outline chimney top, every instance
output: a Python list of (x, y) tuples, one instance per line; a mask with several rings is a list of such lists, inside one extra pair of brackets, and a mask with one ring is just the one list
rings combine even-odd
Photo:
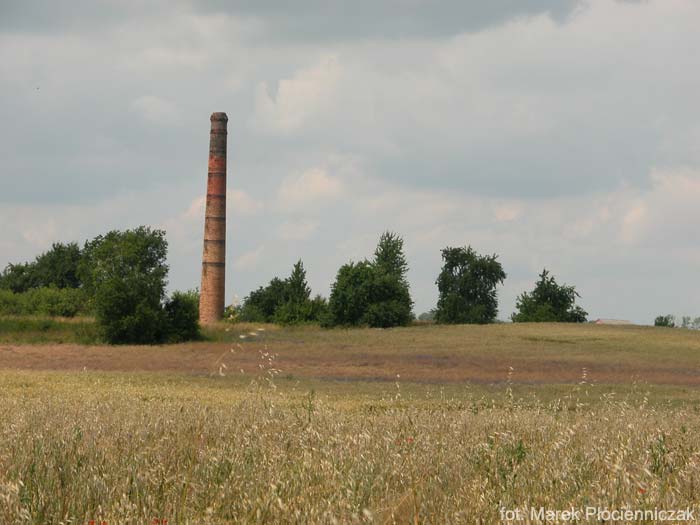
[(213, 112), (210, 118), (211, 121), (229, 121), (225, 112)]

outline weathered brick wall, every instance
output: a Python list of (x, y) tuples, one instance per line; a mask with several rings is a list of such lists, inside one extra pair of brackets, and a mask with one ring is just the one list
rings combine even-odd
[(227, 136), (227, 117), (225, 113), (212, 113), (211, 118), (210, 144), (205, 218), (200, 305), (200, 323), (205, 324), (211, 323), (221, 319), (225, 305), (225, 250), (226, 228), (226, 158)]

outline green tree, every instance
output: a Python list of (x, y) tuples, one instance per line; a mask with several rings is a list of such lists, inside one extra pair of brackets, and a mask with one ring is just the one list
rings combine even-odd
[(310, 297), (311, 291), (306, 278), (306, 273), (303, 263), (300, 259), (294, 265), (290, 276), (283, 280), (276, 277), (272, 279), (268, 285), (252, 292), (245, 298), (238, 314), (238, 319), (250, 322), (274, 322), (282, 324), (295, 324), (319, 321), (326, 311), (326, 300), (319, 296), (312, 300)]
[(363, 261), (344, 265), (339, 269), (328, 304), (328, 314), (324, 322), (325, 326), (346, 325), (366, 325), (374, 327), (386, 327), (408, 325), (413, 319), (412, 309), (413, 305), (406, 276), (408, 266), (403, 250), (403, 238), (391, 232), (385, 232), (381, 236), (375, 252), (373, 261)]
[(21, 263), (15, 264), (9, 263), (0, 276), (0, 289), (10, 290), (15, 293), (23, 293), (38, 286), (35, 279), (34, 267), (32, 263)]
[(86, 243), (78, 272), (88, 294), (93, 298), (95, 314), (106, 340), (111, 343), (155, 343), (163, 341), (167, 335), (166, 317), (162, 307), (168, 270), (166, 263), (167, 245), (165, 232), (142, 226), (133, 230), (111, 231)]
[(81, 251), (77, 243), (70, 243), (66, 244), (58, 243), (54, 243), (51, 249), (37, 257), (34, 266), (34, 270), (39, 287), (76, 288), (80, 287), (81, 282), (78, 276), (78, 269), (81, 258)]
[(408, 264), (405, 256), (403, 250), (404, 241), (399, 235), (392, 232), (386, 231), (381, 236), (374, 253), (374, 263), (377, 268), (388, 274), (394, 275), (398, 278), (405, 282), (408, 269)]
[(559, 285), (546, 269), (543, 269), (532, 293), (523, 292), (516, 301), (516, 311), (511, 317), (513, 322), (559, 322), (580, 323), (586, 321), (587, 312), (575, 304), (576, 297), (580, 297), (573, 286)]
[(277, 310), (280, 306), (286, 302), (287, 296), (287, 289), (284, 281), (275, 276), (266, 287), (262, 286), (251, 292), (248, 296), (244, 298), (239, 317), (241, 321), (254, 322), (273, 322), (274, 317)]
[(668, 327), (675, 328), (675, 316), (669, 314), (666, 315), (661, 315), (656, 317), (654, 322), (654, 326), (663, 327)]
[(371, 291), (376, 273), (374, 266), (368, 261), (361, 261), (356, 263), (351, 262), (344, 265), (339, 269), (335, 281), (332, 286), (329, 301), (329, 313), (328, 324), (332, 326), (339, 325), (358, 325), (365, 324), (365, 314), (371, 302), (372, 295)]
[(435, 312), (435, 320), (439, 323), (457, 324), (461, 323), (480, 324), (491, 323), (496, 319), (498, 308), (496, 287), (505, 280), (506, 274), (496, 255), (480, 256), (470, 247), (447, 247), (442, 250), (443, 267), (436, 281), (439, 293), (438, 303)]
[(185, 292), (175, 291), (172, 295), (166, 302), (164, 306), (167, 340), (174, 343), (192, 340), (197, 340), (201, 338), (199, 322), (199, 292), (196, 290), (190, 290)]
[(16, 293), (22, 293), (35, 288), (53, 287), (61, 289), (66, 288), (78, 288), (81, 284), (77, 274), (81, 256), (81, 252), (77, 243), (54, 243), (50, 250), (38, 256), (33, 262), (16, 264), (9, 264), (0, 275), (0, 289), (9, 289)]

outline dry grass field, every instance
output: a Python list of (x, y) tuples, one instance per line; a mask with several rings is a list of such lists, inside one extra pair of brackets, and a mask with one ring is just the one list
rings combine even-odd
[(585, 371), (590, 382), (616, 384), (642, 383), (700, 387), (700, 331), (631, 326), (537, 324), (473, 326), (440, 326), (430, 325), (384, 330), (380, 329), (324, 330), (315, 327), (283, 328), (272, 326), (222, 325), (208, 333), (210, 341), (163, 346), (111, 346), (43, 343), (31, 345), (17, 342), (16, 334), (0, 335), (0, 369), (127, 371), (160, 371), (204, 375), (218, 372), (220, 365), (250, 373), (258, 369), (260, 351), (275, 353), (277, 365), (285, 374), (300, 378), (382, 381), (395, 379), (398, 373), (403, 381), (437, 383), (503, 383), (509, 375), (515, 383), (576, 383)]
[(159, 347), (120, 347), (2, 342), (0, 350), (0, 524), (112, 524), (355, 523), (500, 523), (500, 509), (596, 507), (612, 509), (674, 509), (700, 506), (700, 392), (697, 388), (700, 359), (700, 333), (680, 330), (626, 327), (544, 325), (469, 327), (422, 326), (392, 330), (319, 330), (235, 325), (213, 331), (209, 342)]

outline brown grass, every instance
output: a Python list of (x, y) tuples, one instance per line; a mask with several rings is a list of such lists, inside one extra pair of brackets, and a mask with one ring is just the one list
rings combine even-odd
[(246, 335), (256, 330), (256, 325), (223, 325), (211, 334), (220, 341), (163, 346), (109, 346), (0, 344), (0, 369), (134, 371), (160, 371), (199, 374), (217, 373), (222, 363), (230, 370), (252, 373), (259, 367), (260, 353), (268, 349), (276, 354), (276, 366), (293, 377), (350, 380), (394, 380), (398, 374), (404, 381), (438, 383), (491, 383), (504, 381), (512, 367), (512, 381), (518, 383), (573, 383), (579, 381), (584, 369), (591, 382), (614, 384), (640, 382), (663, 385), (700, 386), (700, 333), (695, 331), (646, 327), (543, 324), (485, 326), (422, 326), (387, 330), (365, 329), (341, 330), (322, 330), (316, 327), (290, 328), (267, 327), (258, 336)]

